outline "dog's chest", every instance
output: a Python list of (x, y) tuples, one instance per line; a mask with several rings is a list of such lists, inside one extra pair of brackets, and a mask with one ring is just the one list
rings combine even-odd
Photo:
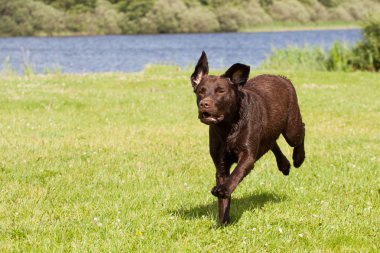
[(228, 136), (230, 137), (226, 139), (225, 143), (225, 147), (226, 155), (227, 155), (232, 158), (233, 158), (234, 161), (237, 161), (239, 154), (242, 150), (242, 144), (240, 139), (238, 135), (234, 136)]

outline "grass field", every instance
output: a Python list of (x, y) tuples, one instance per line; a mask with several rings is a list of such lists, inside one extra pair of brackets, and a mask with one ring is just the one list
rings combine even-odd
[[(146, 69), (144, 73), (122, 74), (54, 75), (21, 77), (0, 76), (0, 252), (216, 252), (380, 252), (380, 74), (367, 73), (281, 72), (292, 80), (296, 87), (306, 127), (306, 161), (300, 169), (292, 169), (289, 176), (285, 178), (277, 169), (273, 154), (269, 153), (256, 163), (255, 168), (234, 191), (231, 210), (232, 224), (226, 227), (218, 227), (216, 223), (216, 199), (209, 193), (214, 184), (214, 167), (208, 153), (208, 128), (198, 121), (194, 96), (189, 81), (190, 72), (179, 70), (173, 67), (153, 66)], [(281, 136), (280, 146), (290, 159), (291, 152)]]

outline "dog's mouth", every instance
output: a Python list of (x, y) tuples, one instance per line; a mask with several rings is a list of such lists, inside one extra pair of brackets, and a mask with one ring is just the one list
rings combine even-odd
[(215, 124), (219, 123), (220, 122), (224, 119), (224, 116), (222, 115), (216, 116), (218, 115), (212, 115), (211, 113), (207, 112), (200, 112), (199, 114), (199, 118), (201, 122), (208, 125)]

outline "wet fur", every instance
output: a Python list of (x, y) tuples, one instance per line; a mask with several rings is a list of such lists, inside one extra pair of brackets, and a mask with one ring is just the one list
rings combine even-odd
[[(235, 64), (221, 76), (209, 76), (207, 57), (204, 51), (191, 78), (192, 84), (197, 97), (197, 104), (199, 112), (199, 117), (203, 123), (209, 124), (209, 137), (210, 153), (216, 168), (216, 185), (211, 192), (218, 198), (219, 214), (219, 223), (224, 224), (230, 221), (229, 211), (232, 192), (243, 179), (253, 168), (256, 161), (270, 150), (274, 153), (278, 168), (284, 175), (288, 175), (290, 171), (290, 163), (281, 151), (275, 140), (282, 134), (289, 145), (294, 148), (293, 153), (293, 166), (300, 167), (305, 158), (304, 145), (305, 130), (298, 104), (296, 92), (290, 80), (285, 77), (273, 75), (261, 75), (247, 81), (250, 67), (243, 64)], [(231, 174), (230, 169), (233, 163), (238, 163)]]

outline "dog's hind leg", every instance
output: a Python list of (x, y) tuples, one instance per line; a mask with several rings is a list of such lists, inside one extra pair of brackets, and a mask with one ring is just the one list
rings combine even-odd
[(297, 168), (301, 166), (304, 161), (305, 157), (304, 143), (305, 131), (304, 123), (301, 122), (297, 125), (292, 125), (294, 126), (288, 128), (283, 134), (284, 137), (288, 144), (292, 147), (294, 147), (293, 152), (292, 159), (293, 157), (293, 165)]
[(293, 157), (293, 163), (296, 168), (300, 167), (304, 161), (305, 157), (304, 142), (304, 137), (301, 144), (295, 147), (294, 146), (293, 154), (292, 159)]
[(289, 175), (290, 169), (290, 163), (280, 149), (276, 141), (274, 145), (271, 149), (275, 156), (278, 168), (284, 175)]
[(285, 128), (282, 133), (285, 139), (290, 146), (294, 147), (292, 156), (293, 160), (293, 165), (297, 168), (301, 166), (304, 161), (305, 157), (304, 143), (305, 135), (305, 125), (302, 121), (302, 119), (298, 103), (297, 98), (296, 92), (293, 86), (291, 85), (289, 90), (290, 94), (288, 108), (288, 116)]
[(305, 133), (305, 125), (302, 121), (298, 106), (297, 104), (291, 111), (288, 116), (288, 120), (287, 125), (283, 133), (284, 138), (291, 147), (294, 147), (292, 156), (293, 160), (293, 165), (297, 168), (301, 166), (304, 161), (305, 157), (304, 143)]

